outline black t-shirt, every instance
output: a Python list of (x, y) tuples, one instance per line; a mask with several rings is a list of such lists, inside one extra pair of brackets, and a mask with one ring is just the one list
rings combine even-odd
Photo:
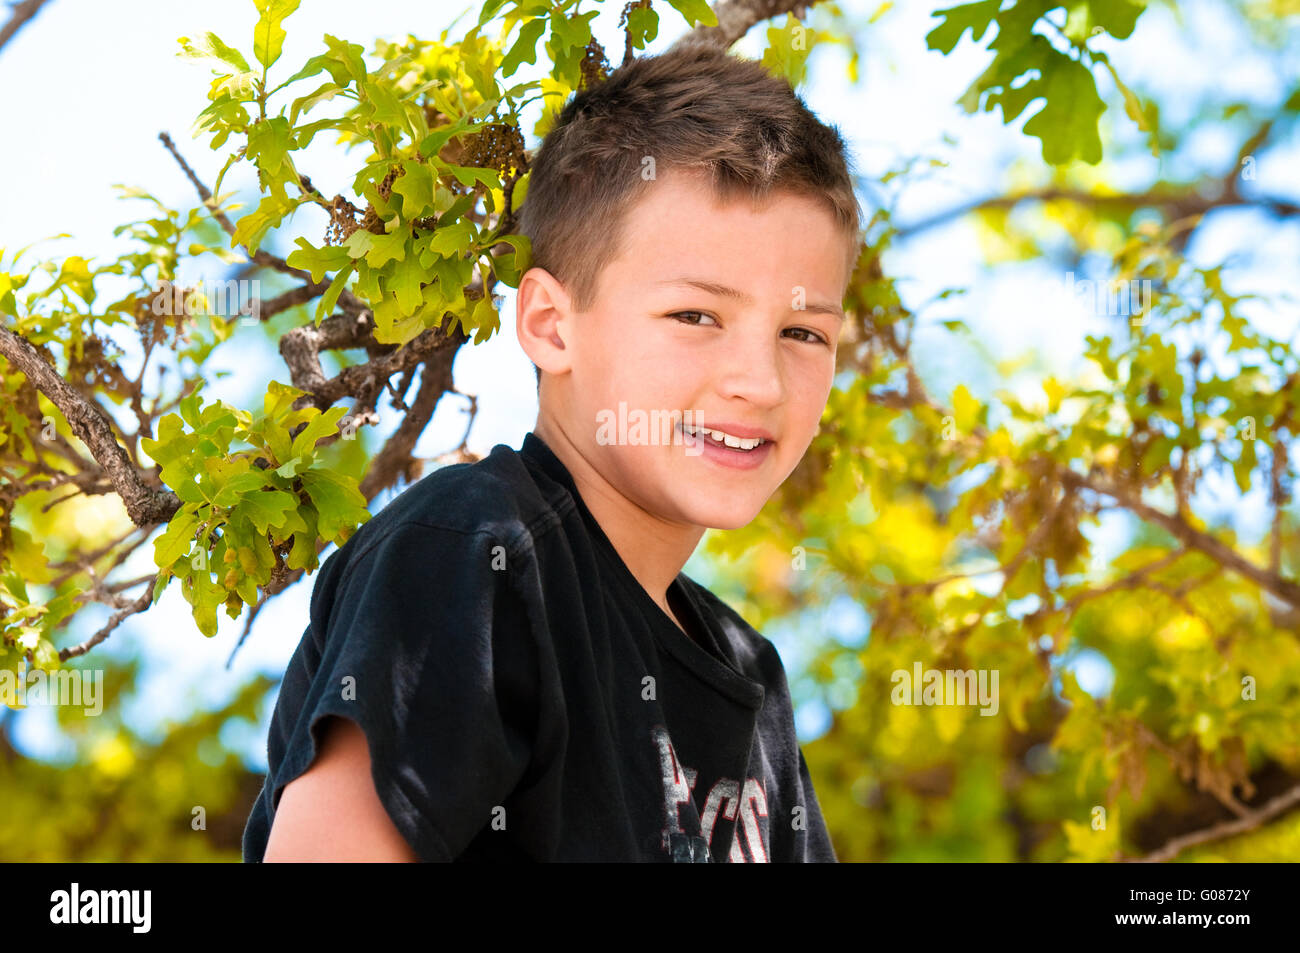
[(261, 862), (281, 790), (314, 761), (323, 716), (335, 715), (355, 720), (368, 739), (375, 789), (390, 818), (421, 860), (652, 861), (721, 862), (836, 861), (796, 735), (786, 677), (775, 647), (711, 592), (681, 573), (668, 589), (669, 605), (693, 636), (686, 635), (638, 583), (584, 503), (568, 470), (540, 438), (529, 432), (519, 452), (501, 443), (478, 463), (449, 465), (414, 483), (361, 528), (321, 569), (311, 597), (310, 622), (283, 678), (268, 737), (268, 775), (243, 834), (244, 861)]

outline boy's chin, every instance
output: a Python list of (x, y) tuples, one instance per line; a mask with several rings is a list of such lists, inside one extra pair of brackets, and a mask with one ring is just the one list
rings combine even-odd
[(743, 528), (751, 523), (761, 510), (762, 506), (741, 506), (734, 502), (728, 505), (710, 506), (704, 503), (698, 502), (694, 505), (683, 506), (683, 511), (690, 522), (695, 525), (720, 530), (730, 530)]

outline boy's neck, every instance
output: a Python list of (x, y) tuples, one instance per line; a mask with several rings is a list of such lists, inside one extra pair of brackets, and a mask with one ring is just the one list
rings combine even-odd
[(668, 603), (667, 590), (695, 549), (704, 532), (704, 527), (670, 523), (648, 512), (626, 497), (605, 479), (567, 436), (557, 422), (542, 413), (532, 430), (552, 451), (570, 473), (586, 506), (632, 574), (655, 602), (682, 627)]

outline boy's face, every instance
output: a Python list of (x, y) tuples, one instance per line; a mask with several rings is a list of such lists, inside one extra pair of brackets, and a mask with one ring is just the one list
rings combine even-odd
[[(559, 349), (551, 337), (532, 358), (549, 374), (542, 415), (556, 421), (583, 456), (621, 494), (661, 519), (698, 527), (735, 528), (748, 524), (800, 461), (815, 435), (833, 382), (836, 346), (842, 323), (840, 307), (849, 276), (843, 237), (830, 211), (813, 199), (781, 191), (757, 209), (747, 200), (719, 205), (705, 180), (674, 169), (661, 175), (625, 219), (621, 254), (601, 272), (595, 303), (587, 313), (573, 313), (563, 295), (553, 331), (564, 344)], [(770, 441), (749, 452), (704, 445), (678, 428), (665, 436), (658, 422), (675, 411), (676, 419), (742, 436), (761, 431)], [(638, 440), (637, 411), (647, 420)], [(626, 435), (620, 435), (620, 415), (626, 419)]]

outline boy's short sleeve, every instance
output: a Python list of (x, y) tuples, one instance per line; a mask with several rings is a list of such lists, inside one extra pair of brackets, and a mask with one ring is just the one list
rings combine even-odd
[[(528, 768), (538, 727), (538, 655), (524, 602), (511, 581), (512, 561), (490, 532), (468, 533), (418, 524), (404, 524), (368, 544), (339, 570), (324, 569), (312, 598), (311, 629), (321, 656), (289, 738), (274, 792), (307, 769), (318, 751), (326, 715), (353, 719), (366, 735), (377, 794), (395, 826), (422, 860), (453, 860), (488, 823)], [(297, 654), (285, 682), (303, 661)]]

